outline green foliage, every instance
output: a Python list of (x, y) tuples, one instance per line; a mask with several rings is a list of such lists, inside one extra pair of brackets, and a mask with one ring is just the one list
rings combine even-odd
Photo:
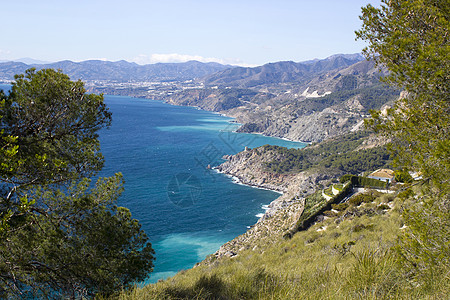
[(394, 172), (395, 180), (398, 182), (405, 183), (409, 183), (413, 182), (413, 179), (411, 175), (405, 170), (397, 170)]
[(342, 176), (341, 176), (339, 180), (342, 183), (344, 183), (351, 180), (351, 178), (355, 175), (350, 174), (346, 174)]
[(377, 206), (377, 210), (386, 210), (390, 209), (390, 206), (386, 204), (382, 203), (384, 204), (379, 204), (381, 205)]
[(357, 32), (357, 37), (370, 43), (364, 51), (366, 55), (387, 68), (391, 74), (385, 79), (388, 83), (403, 89), (407, 92), (387, 113), (373, 112), (373, 118), (369, 123), (373, 128), (392, 139), (390, 149), (395, 155), (396, 164), (409, 170), (421, 171), (424, 176), (432, 179), (435, 184), (447, 189), (449, 185), (450, 158), (450, 98), (450, 45), (449, 41), (450, 17), (450, 1), (421, 0), (407, 1), (395, 0), (391, 1), (383, 0), (380, 9), (369, 5), (363, 8), (363, 28)]
[(422, 285), (431, 291), (436, 288), (435, 285), (441, 274), (447, 272), (450, 265), (450, 198), (448, 194), (438, 194), (432, 187), (424, 185), (415, 193), (407, 193), (403, 195), (406, 204), (403, 216), (405, 228), (400, 236), (400, 241), (395, 248), (402, 257), (401, 264), (410, 275), (410, 278), (417, 284)]
[[(88, 177), (93, 175), (103, 166), (103, 158), (99, 151), (98, 130), (110, 124), (111, 120), (111, 114), (107, 109), (102, 96), (91, 94), (86, 94), (82, 81), (73, 82), (63, 73), (48, 69), (37, 72), (33, 69), (26, 70), (26, 75), (16, 75), (10, 95), (5, 99), (5, 103), (0, 111), (2, 136), (6, 137), (11, 136), (16, 137), (15, 144), (18, 148), (16, 155), (8, 158), (9, 164), (14, 164), (14, 168), (8, 172), (2, 174), (7, 182), (17, 185), (56, 183), (83, 176)], [(3, 138), (2, 149), (7, 144)]]
[(346, 282), (347, 288), (353, 290), (353, 294), (354, 298), (364, 299), (371, 298), (382, 298), (388, 288), (394, 290), (396, 287), (397, 275), (392, 267), (395, 262), (395, 258), (388, 250), (370, 249), (365, 249), (354, 254), (356, 260), (353, 264), (350, 273), (346, 278)]
[(330, 186), (329, 188), (328, 188), (324, 190), (323, 189), (324, 194), (328, 195), (329, 196), (333, 196), (332, 189)]
[(362, 203), (368, 203), (372, 202), (377, 198), (377, 194), (371, 193), (361, 193), (363, 194), (359, 194), (352, 197), (348, 200), (349, 205), (355, 206), (359, 206)]
[(289, 149), (277, 146), (265, 145), (263, 149), (266, 151), (275, 151), (281, 155), (281, 158), (265, 164), (268, 169), (274, 172), (279, 173), (300, 172), (312, 167), (332, 168), (347, 173), (357, 174), (364, 171), (376, 169), (385, 166), (389, 163), (390, 157), (384, 147), (377, 147), (370, 149), (366, 149), (355, 151), (362, 143), (362, 138), (369, 134), (366, 132), (359, 132), (353, 133), (343, 136), (336, 140), (327, 141), (319, 144), (301, 149)]
[(347, 209), (348, 207), (348, 203), (346, 202), (338, 204), (333, 204), (331, 205), (332, 209), (340, 211), (343, 211)]
[(341, 191), (343, 190), (344, 186), (341, 184), (334, 184), (333, 186), (336, 190)]
[(144, 280), (153, 267), (153, 251), (146, 235), (127, 209), (114, 205), (122, 190), (122, 177), (119, 173), (115, 177), (99, 179), (93, 188), (88, 177), (95, 175), (103, 166), (103, 157), (99, 151), (98, 130), (110, 124), (111, 114), (103, 102), (103, 96), (86, 94), (81, 81), (73, 82), (64, 74), (51, 70), (36, 71), (31, 69), (24, 75), (18, 75), (9, 95), (1, 94), (0, 202), (0, 298), (18, 297), (23, 298), (79, 298), (102, 294), (107, 295), (131, 285), (136, 281)]
[(333, 195), (330, 188), (330, 193), (331, 199), (327, 200), (323, 198), (321, 191), (319, 191), (312, 195), (308, 196), (305, 200), (305, 206), (303, 211), (296, 223), (295, 228), (283, 236), (286, 238), (290, 238), (298, 231), (305, 230), (310, 227), (318, 216), (328, 210), (335, 207), (339, 210), (344, 210), (348, 207), (346, 203), (338, 204), (346, 197), (350, 194), (352, 190), (352, 186), (349, 181), (342, 189), (337, 195)]
[(389, 183), (387, 182), (371, 178), (360, 176), (351, 176), (351, 181), (354, 186), (362, 187), (387, 189), (389, 185)]
[(360, 151), (346, 152), (342, 153), (338, 155), (331, 156), (324, 160), (319, 164), (326, 167), (330, 167), (348, 173), (357, 174), (367, 170), (374, 170), (379, 168), (388, 164), (390, 157), (385, 148), (383, 147), (375, 147), (375, 148), (359, 150)]
[[(49, 295), (53, 298), (67, 296), (91, 296), (97, 293), (110, 294), (146, 277), (153, 266), (153, 251), (144, 232), (140, 228), (140, 224), (132, 218), (127, 208), (117, 207), (113, 204), (122, 191), (122, 177), (118, 173), (115, 177), (99, 179), (93, 189), (89, 189), (89, 179), (84, 179), (77, 184), (73, 184), (65, 190), (51, 190), (43, 188), (36, 188), (31, 196), (40, 204), (33, 207), (27, 217), (32, 223), (24, 222), (22, 226), (9, 233), (7, 246), (10, 251), (0, 251), (0, 274), (14, 276), (13, 292), (20, 292), (24, 295)], [(0, 294), (8, 295), (6, 287), (0, 284)]]
[(401, 234), (397, 249), (401, 256), (399, 263), (403, 266), (411, 281), (429, 291), (436, 290), (437, 281), (442, 280), (442, 274), (447, 274), (448, 285), (449, 247), (449, 195), (450, 183), (448, 174), (450, 173), (450, 125), (450, 45), (449, 41), (450, 17), (450, 1), (421, 0), (405, 1), (395, 0), (389, 1), (383, 0), (380, 9), (369, 5), (363, 9), (363, 28), (357, 32), (357, 37), (369, 42), (369, 46), (363, 51), (380, 65), (384, 65), (391, 73), (385, 80), (390, 84), (404, 89), (406, 93), (398, 100), (393, 108), (384, 113), (375, 111), (369, 125), (392, 140), (389, 149), (394, 155), (394, 163), (405, 170), (396, 174), (398, 179), (407, 182), (412, 180), (403, 172), (407, 170), (420, 171), (424, 178), (431, 179), (431, 185), (425, 184), (419, 189), (414, 191), (410, 188), (400, 192), (398, 197), (410, 205), (403, 211), (403, 218), (406, 226)]

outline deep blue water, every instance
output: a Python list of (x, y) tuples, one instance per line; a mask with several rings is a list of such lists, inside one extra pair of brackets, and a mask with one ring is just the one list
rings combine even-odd
[[(263, 207), (278, 197), (278, 193), (235, 184), (231, 178), (207, 168), (219, 164), (224, 154), (234, 154), (243, 150), (246, 145), (251, 148), (267, 144), (303, 148), (304, 144), (259, 135), (236, 133), (232, 132), (238, 127), (229, 118), (188, 107), (173, 106), (157, 101), (115, 96), (105, 96), (105, 101), (113, 115), (112, 127), (100, 131), (101, 150), (105, 158), (105, 165), (100, 176), (110, 176), (117, 172), (122, 172), (125, 180), (125, 190), (119, 200), (119, 205), (129, 208), (135, 218), (139, 220), (150, 239), (156, 252), (155, 268), (148, 281), (153, 282), (173, 275), (180, 270), (189, 268), (217, 250), (222, 244), (245, 232), (247, 228), (258, 220), (257, 215), (264, 212)], [(8, 87), (0, 84), (0, 90)]]

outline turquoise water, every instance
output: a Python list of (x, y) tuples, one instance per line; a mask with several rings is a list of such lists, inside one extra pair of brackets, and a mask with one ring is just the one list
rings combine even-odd
[(303, 144), (251, 134), (234, 133), (237, 124), (230, 123), (230, 118), (188, 107), (171, 106), (157, 101), (114, 96), (105, 96), (105, 101), (113, 114), (113, 124), (109, 130), (103, 130), (100, 135), (102, 150), (106, 161), (103, 175), (110, 175), (121, 170), (125, 179), (125, 191), (120, 200), (120, 204), (129, 208), (133, 214), (142, 224), (149, 237), (156, 252), (155, 268), (149, 279), (149, 283), (173, 275), (180, 270), (189, 268), (217, 250), (225, 242), (246, 231), (247, 227), (255, 223), (258, 219), (257, 215), (264, 212), (262, 206), (268, 204), (279, 196), (278, 193), (254, 188), (233, 183), (232, 179), (207, 168), (220, 164), (224, 154), (234, 154), (243, 150), (247, 146), (252, 148), (266, 144), (271, 144), (289, 147), (303, 147)]
[[(259, 135), (235, 133), (238, 124), (230, 123), (232, 119), (193, 108), (173, 106), (157, 101), (115, 96), (105, 96), (105, 101), (113, 115), (112, 127), (100, 132), (101, 151), (105, 157), (105, 166), (100, 175), (110, 176), (117, 172), (122, 172), (125, 180), (125, 190), (119, 200), (119, 205), (128, 207), (135, 218), (139, 220), (149, 237), (156, 252), (155, 267), (147, 282), (153, 282), (173, 275), (180, 270), (190, 268), (208, 255), (213, 253), (224, 243), (245, 232), (248, 226), (253, 225), (264, 211), (263, 207), (278, 197), (278, 193), (235, 184), (231, 178), (207, 168), (221, 164), (223, 155), (236, 153), (243, 150), (247, 146), (251, 148), (267, 144), (302, 148), (304, 144), (266, 137)], [(0, 85), (1, 90), (9, 87)]]

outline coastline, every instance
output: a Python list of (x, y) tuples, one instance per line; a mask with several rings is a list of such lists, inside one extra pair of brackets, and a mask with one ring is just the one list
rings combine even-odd
[(282, 139), (282, 140), (295, 143), (301, 143), (307, 145), (313, 144), (311, 143), (313, 142), (306, 141), (294, 140), (284, 137), (275, 136), (271, 135), (266, 135), (260, 132), (241, 132), (237, 131), (245, 124), (239, 123), (237, 122), (235, 117), (225, 114), (227, 113), (208, 110), (204, 109), (198, 106), (184, 105), (177, 104), (172, 102), (172, 101), (165, 99), (159, 100), (147, 98), (145, 99), (160, 101), (170, 105), (184, 107), (191, 107), (196, 109), (199, 110), (210, 112), (214, 114), (218, 115), (232, 119), (227, 122), (240, 126), (233, 132), (239, 133), (243, 133), (259, 135), (266, 137)]
[(212, 167), (212, 171), (213, 170), (219, 174), (222, 174), (232, 179), (233, 183), (246, 186), (263, 190), (271, 191), (276, 193), (280, 194), (280, 196), (284, 194), (284, 191), (273, 189), (259, 185), (255, 184), (251, 184), (242, 182), (241, 178), (238, 177), (238, 176), (222, 171), (220, 171), (217, 167)]
[[(302, 199), (295, 198), (296, 190), (290, 189), (286, 186), (279, 185), (280, 182), (268, 182), (264, 185), (256, 184), (251, 183), (259, 183), (254, 180), (249, 181), (239, 175), (239, 171), (235, 172), (227, 172), (227, 170), (219, 170), (217, 166), (212, 168), (216, 172), (224, 175), (230, 178), (233, 183), (259, 189), (271, 191), (278, 193), (280, 195), (268, 204), (263, 205), (251, 215), (257, 216), (257, 221), (252, 224), (247, 224), (247, 230), (225, 242), (220, 247), (216, 252), (211, 252), (210, 255), (218, 257), (225, 256), (234, 256), (242, 249), (254, 248), (256, 244), (262, 245), (264, 241), (268, 242), (283, 235), (292, 225), (295, 221), (297, 215), (303, 211), (303, 204)], [(225, 114), (187, 105), (179, 105), (165, 101), (161, 101), (167, 104), (176, 106), (189, 107), (196, 110), (200, 110), (229, 118), (228, 123), (238, 126), (242, 126), (242, 124), (236, 122), (234, 117), (230, 117)], [(261, 133), (248, 133), (287, 141), (295, 143), (298, 141), (291, 141), (288, 139), (271, 136), (267, 136)], [(263, 183), (263, 180), (258, 182)]]
[(255, 215), (258, 219), (255, 224), (247, 226), (247, 229), (250, 229), (268, 216), (272, 215), (275, 208), (285, 193), (284, 191), (273, 189), (255, 184), (251, 184), (243, 183), (241, 179), (237, 176), (224, 171), (220, 171), (217, 166), (212, 168), (216, 173), (221, 174), (231, 179), (234, 184), (236, 184), (258, 189), (271, 191), (276, 193), (280, 195), (268, 204), (262, 205), (261, 209), (263, 209), (265, 213), (259, 213)]

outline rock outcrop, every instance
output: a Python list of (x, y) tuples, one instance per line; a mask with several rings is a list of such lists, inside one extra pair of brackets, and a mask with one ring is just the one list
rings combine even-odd
[(239, 254), (240, 251), (247, 249), (263, 249), (262, 245), (266, 245), (272, 243), (281, 237), (292, 228), (302, 213), (305, 201), (305, 197), (313, 192), (318, 184), (325, 184), (330, 178), (326, 175), (317, 173), (311, 170), (293, 174), (280, 174), (269, 171), (265, 168), (265, 163), (272, 160), (279, 159), (280, 154), (273, 151), (265, 151), (263, 147), (253, 149), (249, 149), (235, 155), (225, 156), (226, 162), (216, 167), (217, 171), (236, 177), (241, 183), (262, 188), (278, 191), (284, 193), (271, 203), (263, 216), (248, 231), (223, 245), (214, 255), (217, 258), (224, 256), (232, 257)]

